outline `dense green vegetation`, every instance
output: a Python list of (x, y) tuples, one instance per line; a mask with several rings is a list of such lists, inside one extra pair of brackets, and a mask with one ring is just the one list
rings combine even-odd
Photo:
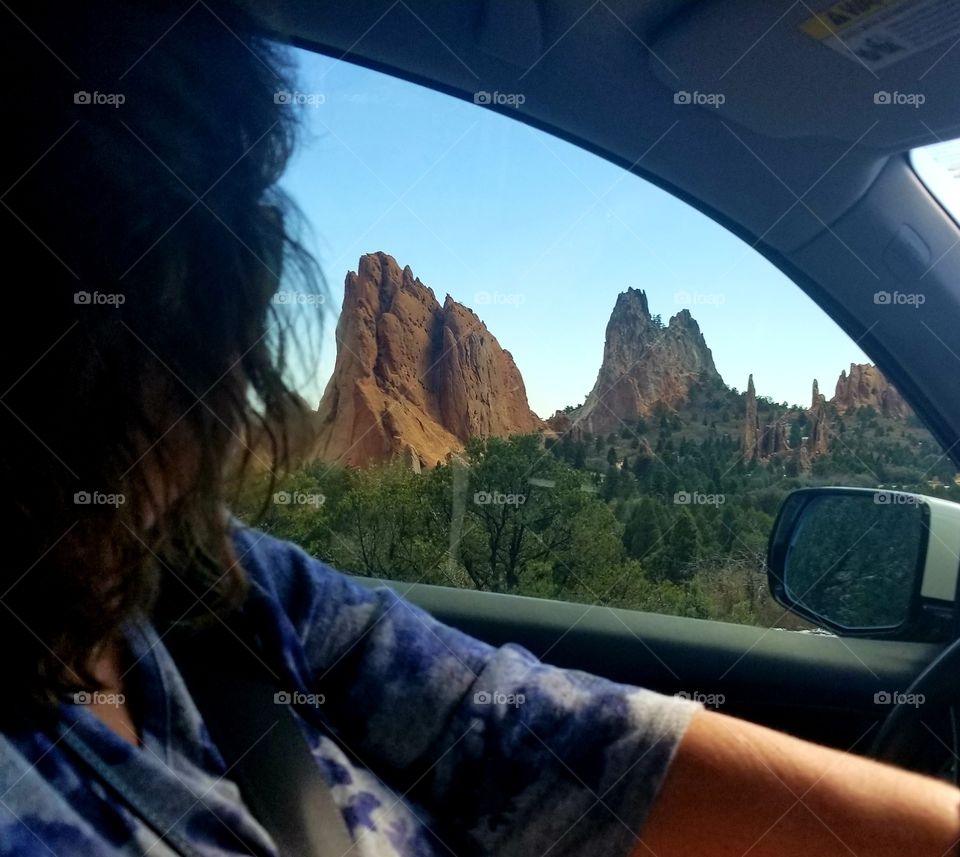
[[(738, 437), (743, 405), (742, 394), (720, 387), (693, 389), (689, 404), (679, 413), (661, 412), (607, 436), (551, 439), (529, 436), (471, 442), (461, 456), (419, 475), (397, 463), (358, 471), (313, 462), (277, 483), (265, 506), (261, 501), (270, 484), (266, 475), (254, 481), (234, 505), (237, 514), (345, 571), (389, 579), (457, 586), (777, 627), (803, 627), (770, 599), (764, 571), (765, 548), (777, 508), (788, 492), (802, 486), (832, 484), (894, 487), (960, 500), (953, 467), (917, 422), (881, 418), (869, 408), (834, 419), (832, 452), (814, 459), (807, 473), (791, 453), (762, 462), (743, 462)], [(796, 442), (806, 434), (805, 411), (760, 399), (761, 420), (784, 417)]]

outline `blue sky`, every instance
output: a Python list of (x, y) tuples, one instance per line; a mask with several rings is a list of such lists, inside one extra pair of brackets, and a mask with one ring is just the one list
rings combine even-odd
[[(867, 358), (837, 326), (785, 276), (739, 239), (674, 197), (592, 154), (493, 112), (378, 73), (300, 51), (300, 92), (312, 94), (314, 104), (301, 107), (309, 131), (283, 182), (312, 224), (312, 247), (328, 279), (335, 311), (339, 311), (345, 275), (364, 253), (383, 250), (411, 269), (442, 301), (446, 292), (478, 313), (521, 370), (532, 408), (543, 417), (566, 405), (581, 403), (594, 383), (602, 355), (605, 327), (618, 293), (629, 287), (646, 289), (652, 313), (667, 319), (686, 305), (699, 322), (724, 381), (742, 391), (752, 371), (758, 394), (807, 405), (814, 376), (828, 396), (842, 368)], [(319, 366), (303, 393), (316, 401), (334, 365), (333, 323), (330, 319)]]

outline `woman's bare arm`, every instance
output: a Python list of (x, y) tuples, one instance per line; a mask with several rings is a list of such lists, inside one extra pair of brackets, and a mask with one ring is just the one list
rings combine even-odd
[(695, 715), (681, 744), (633, 857), (897, 857), (942, 857), (956, 855), (960, 834), (960, 791), (949, 784), (813, 744), (740, 720), (706, 710)]

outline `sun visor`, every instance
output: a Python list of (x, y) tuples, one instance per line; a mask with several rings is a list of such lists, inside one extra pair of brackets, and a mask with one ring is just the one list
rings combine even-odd
[(667, 24), (652, 45), (650, 64), (657, 77), (673, 91), (677, 109), (704, 108), (763, 135), (785, 138), (811, 136), (836, 138), (894, 152), (955, 134), (960, 127), (960, 102), (955, 85), (960, 76), (960, 4), (952, 0), (846, 0), (832, 5), (738, 0), (693, 4)]

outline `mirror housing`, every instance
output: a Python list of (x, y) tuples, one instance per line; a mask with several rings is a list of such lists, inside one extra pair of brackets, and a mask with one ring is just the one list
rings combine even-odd
[(960, 575), (960, 504), (912, 493), (874, 489), (829, 487), (800, 489), (789, 494), (780, 507), (769, 543), (767, 565), (769, 586), (774, 600), (795, 614), (838, 635), (928, 641), (949, 639), (955, 636), (957, 588)]

